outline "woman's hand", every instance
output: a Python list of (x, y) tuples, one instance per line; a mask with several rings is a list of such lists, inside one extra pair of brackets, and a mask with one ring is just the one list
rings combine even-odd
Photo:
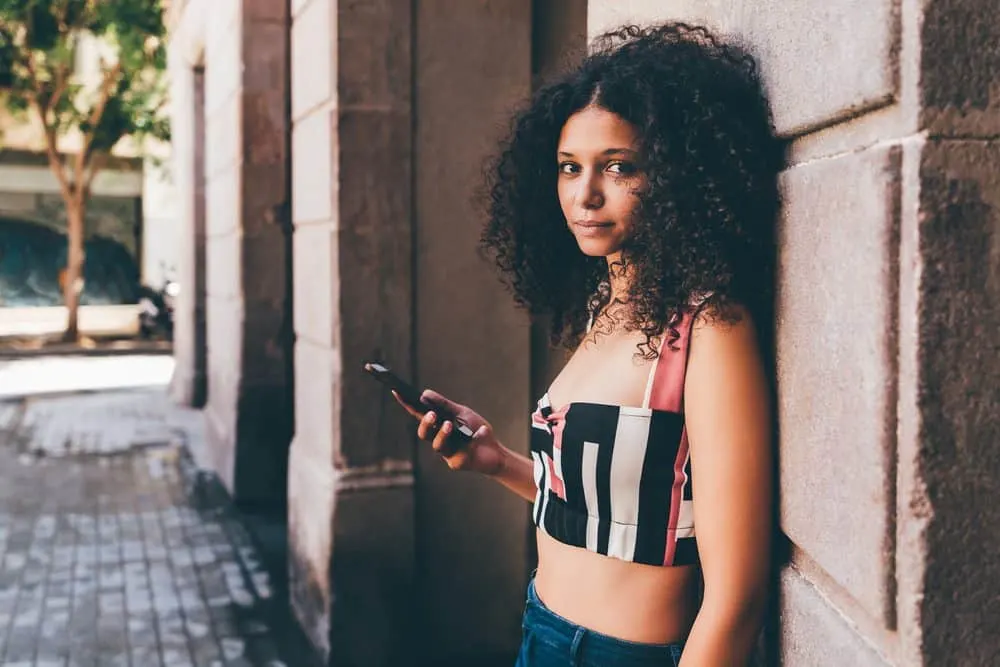
[[(492, 427), (483, 417), (466, 406), (455, 403), (437, 392), (425, 390), (421, 397), (428, 409), (425, 413), (405, 403), (396, 392), (392, 392), (394, 397), (406, 411), (419, 421), (417, 434), (420, 439), (431, 441), (433, 449), (442, 457), (451, 469), (477, 472), (489, 476), (498, 475), (504, 468), (505, 450), (495, 438)], [(473, 431), (474, 437), (465, 443), (460, 437), (452, 437), (456, 425), (449, 420), (440, 421), (435, 408), (456, 417)]]

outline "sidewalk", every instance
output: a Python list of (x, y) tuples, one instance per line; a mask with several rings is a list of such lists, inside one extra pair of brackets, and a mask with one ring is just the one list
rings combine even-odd
[[(0, 364), (0, 387), (8, 395), (0, 400), (0, 666), (35, 667), (279, 665), (279, 628), (287, 614), (242, 522), (223, 494), (213, 493), (187, 451), (198, 446), (200, 415), (171, 405), (161, 384), (141, 389), (121, 388), (83, 394), (18, 394), (15, 379), (38, 384), (37, 377), (12, 362)], [(52, 374), (59, 392), (72, 391), (74, 373)], [(114, 373), (94, 367), (99, 386), (116, 386)], [(156, 370), (155, 363), (133, 377), (135, 383), (149, 383)], [(142, 370), (141, 362), (133, 362), (132, 371)]]

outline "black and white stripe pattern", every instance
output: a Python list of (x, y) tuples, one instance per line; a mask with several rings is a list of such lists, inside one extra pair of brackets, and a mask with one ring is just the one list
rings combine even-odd
[[(534, 509), (534, 522), (545, 532), (562, 542), (623, 560), (659, 565), (664, 565), (675, 468), (684, 426), (683, 417), (676, 413), (653, 409), (578, 402), (554, 413), (545, 396), (532, 420), (531, 447), (538, 492)], [(678, 549), (673, 563), (678, 565), (697, 557), (693, 542), (693, 524), (690, 484), (685, 482), (676, 535), (692, 543), (691, 548)], [(554, 484), (551, 475), (554, 470), (559, 477)], [(563, 498), (554, 489), (564, 488)], [(559, 427), (562, 435), (556, 443)]]

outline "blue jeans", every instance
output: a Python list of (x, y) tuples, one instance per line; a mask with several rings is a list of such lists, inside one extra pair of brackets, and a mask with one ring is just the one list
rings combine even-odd
[(528, 587), (523, 623), (522, 643), (515, 667), (675, 667), (679, 664), (682, 648), (680, 644), (651, 644), (631, 642), (598, 633), (575, 624), (559, 616), (547, 608), (538, 597), (533, 578)]

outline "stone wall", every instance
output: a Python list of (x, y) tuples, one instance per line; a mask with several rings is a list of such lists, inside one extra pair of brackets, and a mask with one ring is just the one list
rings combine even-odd
[(425, 448), (414, 450), (413, 424), (382, 389), (359, 371), (364, 358), (380, 357), (418, 384), (435, 387), (484, 411), (510, 446), (526, 450), (530, 399), (528, 322), (511, 305), (488, 265), (475, 254), (481, 220), (472, 202), (481, 167), (514, 103), (529, 95), (531, 83), (531, 3), (374, 2), (369, 4), (310, 0), (293, 3), (293, 134), (297, 363), (296, 435), (290, 463), (290, 534), (294, 611), (314, 643), (340, 665), (433, 664), (509, 664), (517, 644), (527, 570), (528, 512), (526, 504), (487, 481), (453, 474)]
[[(292, 0), (289, 5), (256, 0), (191, 0), (179, 9), (171, 46), (177, 184), (184, 204), (182, 284), (198, 285), (198, 271), (206, 271), (203, 308), (194, 294), (183, 299), (178, 315), (176, 396), (195, 401), (199, 352), (206, 359), (211, 463), (239, 500), (268, 502), (283, 494), (287, 460), (290, 581), (294, 614), (326, 661), (342, 665), (509, 664), (518, 639), (523, 590), (534, 557), (527, 505), (484, 480), (453, 474), (413, 438), (413, 424), (361, 370), (362, 360), (379, 356), (418, 384), (432, 386), (483, 411), (509, 447), (526, 450), (532, 401), (563, 362), (545, 346), (544, 323), (527, 323), (474, 252), (481, 220), (472, 200), (482, 164), (515, 105), (582, 44), (584, 15), (591, 35), (620, 21), (686, 18), (744, 35), (760, 55), (779, 130), (791, 143), (780, 251), (781, 282), (777, 339), (782, 540), (791, 554), (777, 576), (769, 662), (791, 665), (987, 664), (997, 651), (994, 540), (1000, 522), (987, 500), (995, 474), (997, 341), (998, 97), (998, 26), (984, 0), (836, 0), (830, 3), (681, 0), (668, 4), (644, 0), (499, 2)], [(207, 311), (207, 341), (198, 342), (196, 321)], [(193, 68), (205, 67), (203, 105)], [(296, 433), (285, 458), (293, 414)]]
[(842, 0), (826, 3), (681, 0), (666, 11), (660, 2), (590, 2), (590, 33), (627, 20), (689, 19), (745, 36), (762, 61), (779, 131), (791, 141), (791, 163), (783, 178), (786, 206), (781, 225), (779, 315), (777, 325), (782, 530), (790, 546), (790, 562), (781, 568), (778, 597), (780, 633), (772, 658), (788, 665), (990, 664), (998, 651), (996, 586), (1000, 577), (993, 563), (1000, 518), (984, 490), (1000, 468), (994, 449), (997, 436), (997, 286), (998, 164), (1000, 24), (988, 1)]
[(413, 653), (413, 454), (409, 419), (362, 370), (363, 360), (380, 356), (406, 375), (412, 375), (412, 330), (411, 3), (407, 0), (382, 0), (362, 3), (331, 0), (297, 0), (292, 3), (292, 146), (295, 294), (296, 433), (291, 452), (289, 479), (289, 554), (293, 611), (311, 641), (332, 665), (403, 665)]
[[(471, 405), (489, 419), (503, 442), (516, 451), (527, 452), (532, 404), (530, 336), (528, 318), (516, 309), (489, 264), (476, 253), (483, 218), (473, 199), (481, 184), (482, 166), (508, 123), (508, 113), (530, 94), (532, 81), (532, 3), (525, 0), (494, 0), (476, 3), (424, 0), (416, 4), (415, 124), (416, 328), (416, 376), (420, 383)], [(499, 485), (478, 477), (453, 473), (427, 446), (418, 447), (416, 492), (418, 593), (425, 664), (431, 665), (512, 664), (520, 635), (520, 619), (528, 573), (529, 505)]]
[[(283, 3), (192, 0), (174, 20), (171, 49), (176, 131), (174, 160), (179, 195), (186, 203), (180, 224), (185, 238), (180, 280), (195, 292), (200, 287), (199, 272), (204, 270), (205, 353), (196, 335), (199, 293), (183, 301), (178, 323), (176, 396), (197, 403), (198, 355), (206, 356), (207, 401), (205, 407), (211, 464), (236, 499), (245, 505), (284, 506), (288, 447), (292, 424), (291, 317), (287, 305), (290, 288), (290, 247), (288, 219), (288, 17)], [(199, 127), (195, 68), (204, 68), (204, 137), (203, 174), (199, 169)], [(200, 206), (204, 206), (204, 252), (200, 248)], [(199, 203), (198, 193), (203, 187), (204, 203)]]

